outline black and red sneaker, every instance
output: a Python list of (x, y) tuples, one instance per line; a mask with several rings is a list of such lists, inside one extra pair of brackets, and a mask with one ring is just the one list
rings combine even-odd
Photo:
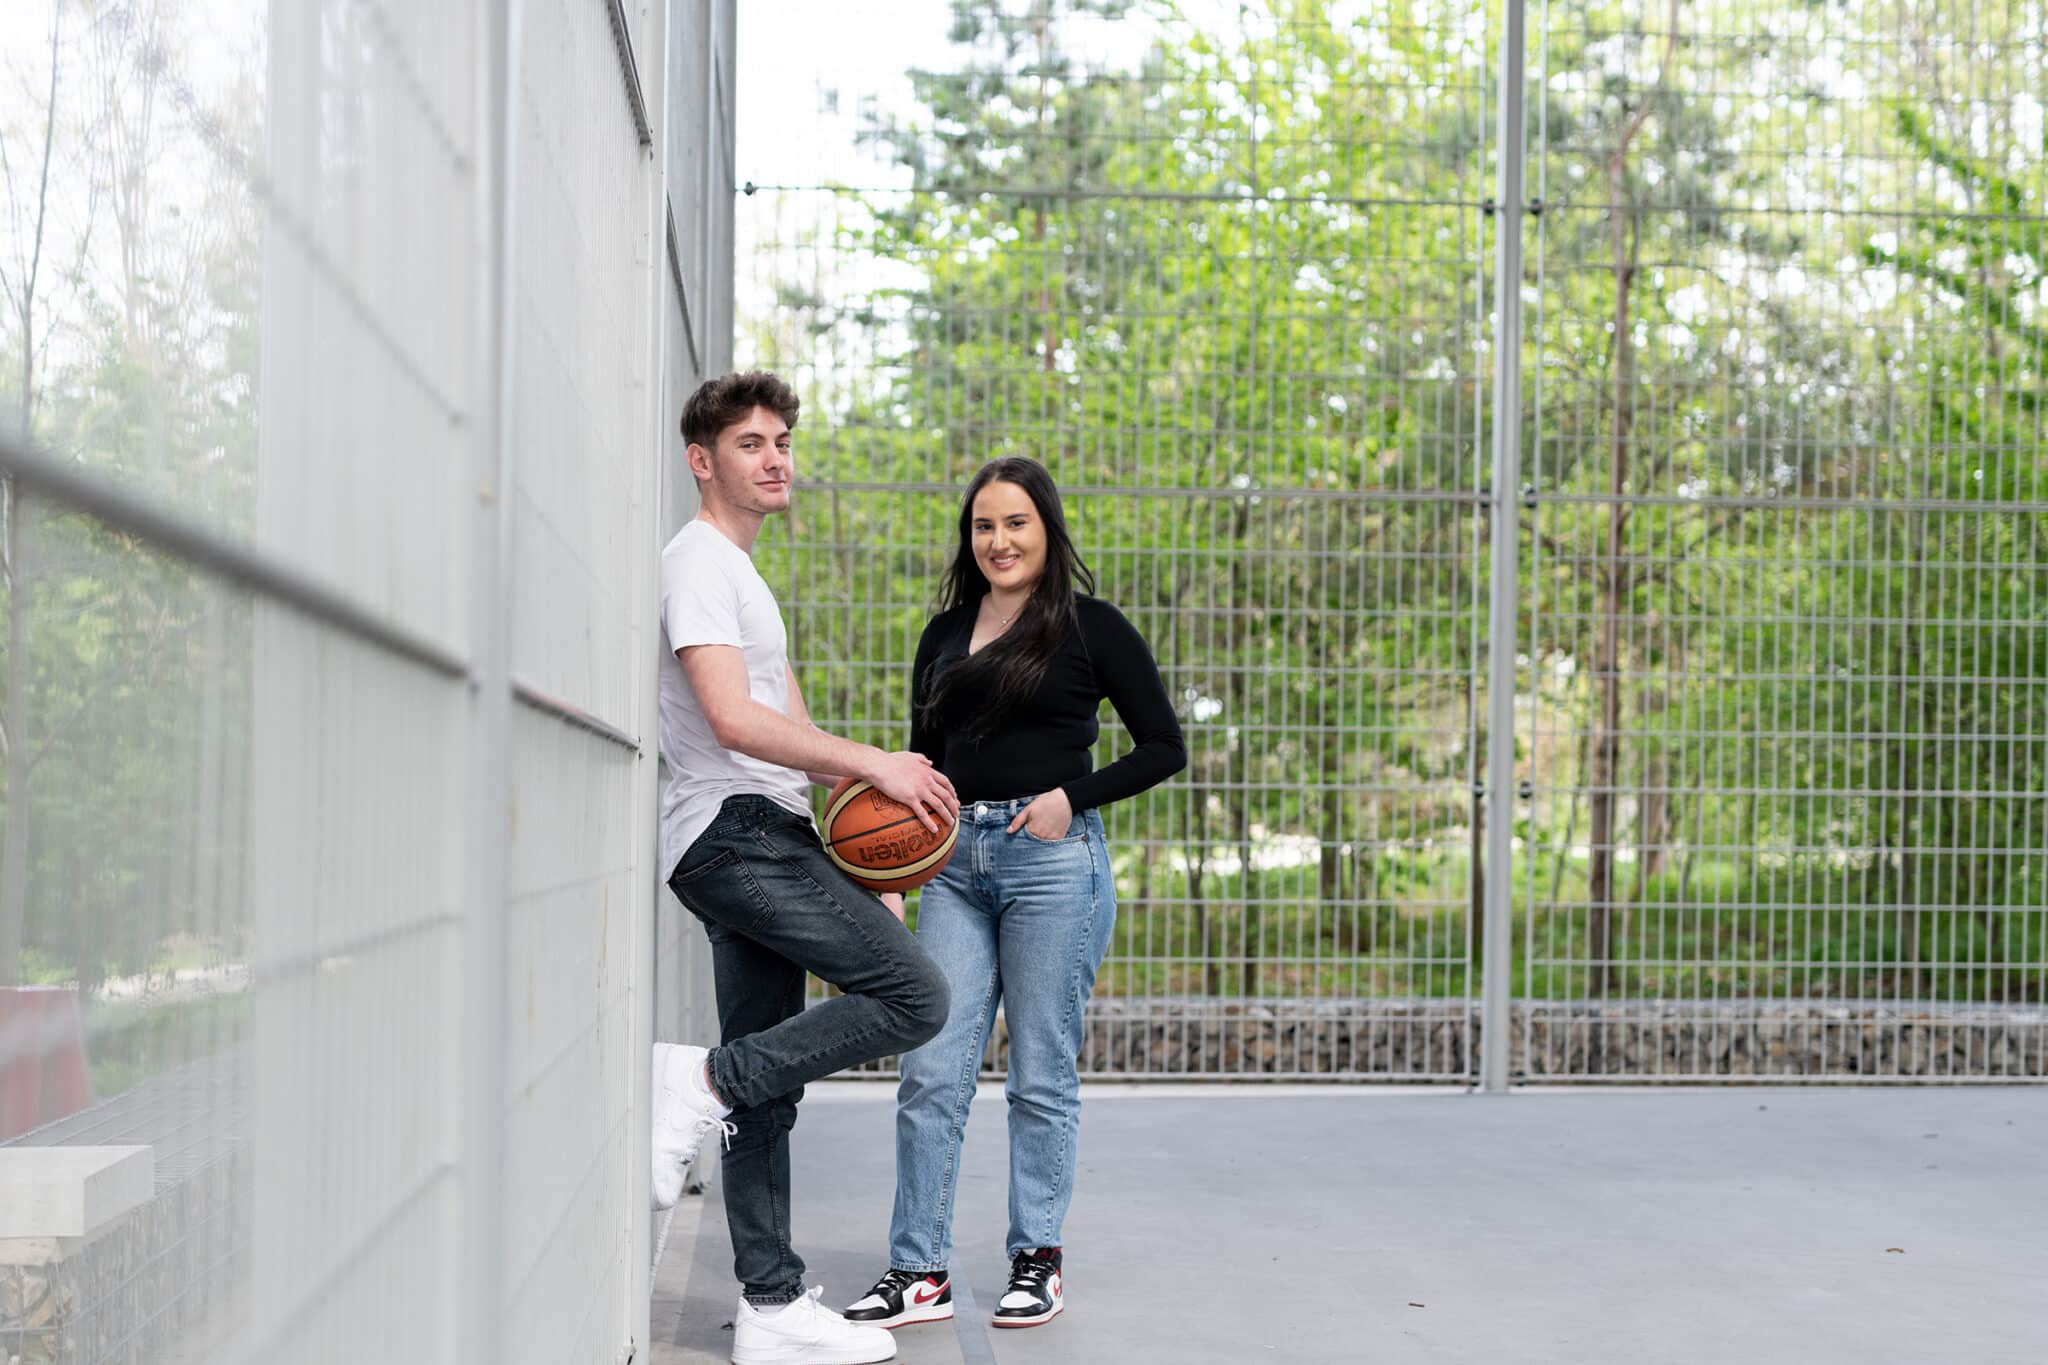
[(861, 1325), (891, 1329), (921, 1323), (952, 1319), (954, 1312), (949, 1276), (946, 1271), (924, 1272), (890, 1268), (866, 1294), (849, 1306), (842, 1315), (847, 1321)]
[(1058, 1246), (1020, 1251), (1013, 1259), (1008, 1285), (991, 1318), (992, 1325), (999, 1328), (1017, 1328), (1035, 1326), (1049, 1321), (1063, 1310), (1062, 1251)]

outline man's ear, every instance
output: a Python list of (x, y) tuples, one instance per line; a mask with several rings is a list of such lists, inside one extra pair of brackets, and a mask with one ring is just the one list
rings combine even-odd
[(693, 442), (686, 447), (686, 459), (689, 467), (694, 476), (701, 480), (708, 480), (711, 476), (712, 451), (701, 444)]

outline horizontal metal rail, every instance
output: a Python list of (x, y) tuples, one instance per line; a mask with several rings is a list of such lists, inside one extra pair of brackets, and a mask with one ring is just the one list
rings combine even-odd
[(15, 479), (18, 486), (87, 513), (165, 553), (209, 571), (235, 585), (271, 599), (378, 648), (449, 678), (470, 681), (473, 673), (467, 660), (446, 646), (373, 611), (271, 555), (230, 540), (191, 517), (152, 504), (102, 478), (10, 438), (0, 437), (0, 472)]
[[(1490, 493), (1473, 489), (1430, 489), (1416, 490), (1317, 488), (1252, 485), (1204, 487), (1144, 487), (1089, 484), (1061, 485), (1063, 498), (1102, 496), (1196, 499), (1255, 499), (1273, 501), (1325, 501), (1347, 503), (1400, 502), (1427, 502), (1485, 506), (1492, 501)], [(853, 481), (800, 479), (797, 486), (799, 492), (934, 494), (958, 497), (963, 485), (948, 481)]]
[(609, 14), (631, 113), (640, 144), (644, 148), (652, 147), (652, 131), (632, 43), (631, 33), (622, 0), (609, 0)]
[(640, 740), (573, 704), (550, 695), (515, 677), (512, 681), (512, 691), (515, 699), (530, 709), (563, 721), (572, 727), (586, 731), (636, 753), (641, 749)]
[[(1497, 202), (1487, 197), (1399, 197), (1383, 195), (1347, 195), (1318, 192), (1292, 193), (1285, 187), (1262, 191), (1246, 180), (1230, 191), (1163, 191), (1104, 185), (1054, 186), (1011, 185), (994, 182), (946, 188), (942, 195), (949, 199), (1109, 201), (1400, 209), (1454, 209), (1496, 214)], [(1828, 212), (1834, 217), (1913, 223), (1924, 220), (1959, 223), (2035, 223), (2039, 215), (2017, 212), (1955, 210), (1945, 206), (1861, 208), (1830, 205)], [(748, 181), (740, 187), (743, 195), (768, 193), (890, 198), (937, 197), (940, 192), (878, 183), (821, 185)], [(1688, 199), (1675, 199), (1649, 204), (1652, 214), (1676, 215), (1709, 211), (1731, 218), (1812, 216), (1812, 208), (1768, 204), (1733, 206)], [(1606, 204), (1532, 199), (1521, 210), (1539, 219), (1546, 213), (1606, 213)], [(1285, 146), (1308, 147), (1318, 144), (1293, 140)], [(1676, 261), (1681, 265), (1697, 266), (1693, 261)]]
[(1610, 505), (1677, 508), (1700, 507), (1743, 510), (1923, 512), (1949, 514), (1959, 513), (2048, 514), (2048, 501), (1963, 498), (1838, 498), (1808, 495), (1734, 495), (1665, 493), (1639, 494), (1537, 492), (1522, 494), (1518, 500), (1525, 508), (1540, 505)]
[[(6, 437), (0, 437), (0, 472), (16, 480), (19, 487), (82, 512), (135, 537), (156, 549), (445, 677), (475, 685), (471, 666), (461, 655), (407, 627), (371, 611), (300, 570), (254, 548), (237, 544), (188, 516), (151, 504), (99, 477)], [(523, 705), (637, 753), (642, 748), (639, 739), (581, 708), (515, 679), (512, 696)]]

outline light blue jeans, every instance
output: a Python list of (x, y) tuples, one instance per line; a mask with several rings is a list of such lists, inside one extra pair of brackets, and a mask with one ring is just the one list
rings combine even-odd
[(962, 1143), (979, 1067), (999, 1002), (1008, 1028), (1009, 1223), (1007, 1253), (1061, 1244), (1061, 1231), (1073, 1190), (1080, 1108), (1077, 1061), (1083, 1039), (1084, 1011), (1109, 942), (1116, 909), (1101, 816), (1093, 809), (1074, 817), (1066, 838), (1052, 842), (1006, 828), (1027, 799), (963, 805), (958, 844), (944, 871), (921, 891), (916, 940), (950, 983), (952, 1008), (936, 1038), (902, 1057), (897, 1120), (897, 1183), (889, 1250), (891, 1267), (926, 1272), (947, 1268), (952, 1247), (952, 1217)]

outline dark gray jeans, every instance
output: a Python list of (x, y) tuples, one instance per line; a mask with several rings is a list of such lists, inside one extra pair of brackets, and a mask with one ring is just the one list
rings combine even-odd
[[(721, 1037), (708, 1062), (712, 1084), (734, 1111), (730, 1119), (738, 1129), (724, 1158), (724, 1195), (738, 1278), (749, 1301), (766, 1306), (790, 1302), (803, 1293), (804, 1264), (791, 1247), (789, 1137), (804, 1084), (852, 1065), (919, 1047), (937, 1034), (949, 1014), (947, 981), (910, 934), (873, 895), (854, 885), (830, 863), (811, 822), (756, 794), (728, 797), (712, 823), (679, 861), (668, 882), (678, 899), (704, 923), (711, 946)], [(815, 974), (842, 992), (806, 1010), (804, 1003), (806, 972)]]

